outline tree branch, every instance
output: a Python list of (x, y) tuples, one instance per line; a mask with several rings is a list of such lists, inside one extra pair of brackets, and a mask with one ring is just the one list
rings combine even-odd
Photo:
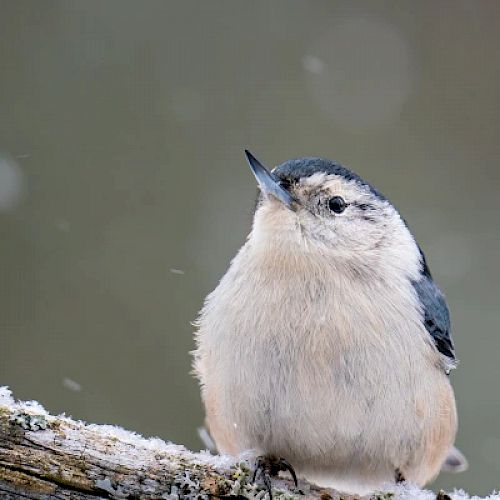
[[(247, 461), (236, 462), (231, 458), (211, 455), (207, 452), (193, 453), (178, 445), (166, 443), (158, 438), (147, 439), (114, 426), (88, 424), (65, 417), (49, 415), (37, 402), (15, 402), (7, 388), (0, 388), (0, 498), (19, 499), (122, 499), (233, 498), (264, 498), (266, 492), (264, 486), (253, 483), (251, 467)], [(341, 499), (353, 498), (331, 490), (325, 490), (301, 481), (300, 492), (294, 489), (291, 482), (280, 478), (273, 482), (273, 498), (296, 498)], [(382, 493), (372, 498), (392, 498), (397, 491), (389, 493)], [(427, 500), (436, 497), (430, 492), (422, 492)]]

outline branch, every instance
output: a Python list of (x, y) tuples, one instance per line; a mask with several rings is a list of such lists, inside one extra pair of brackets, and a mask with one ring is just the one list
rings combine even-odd
[[(62, 416), (50, 416), (37, 402), (15, 402), (8, 388), (0, 388), (0, 498), (11, 499), (115, 499), (119, 500), (197, 498), (263, 498), (266, 494), (264, 487), (253, 483), (251, 467), (248, 462), (220, 456), (213, 456), (207, 452), (193, 453), (178, 445), (167, 443), (157, 438), (146, 439), (136, 434), (114, 426), (89, 424)], [(292, 499), (296, 498), (339, 499), (350, 497), (300, 481), (300, 491), (294, 490), (292, 482), (280, 478), (273, 482), (273, 498)], [(372, 498), (410, 497), (400, 487), (398, 491), (376, 495)], [(422, 493), (427, 500), (437, 498), (434, 494), (413, 488), (411, 498), (416, 498), (415, 493)]]

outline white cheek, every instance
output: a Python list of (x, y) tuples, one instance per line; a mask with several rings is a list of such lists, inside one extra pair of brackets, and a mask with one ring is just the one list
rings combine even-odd
[(410, 277), (417, 277), (420, 267), (418, 249), (411, 235), (397, 213), (382, 206), (379, 210), (386, 210), (384, 216), (374, 221), (363, 220), (353, 207), (348, 208), (345, 213), (331, 216), (315, 215), (303, 208), (295, 212), (287, 208), (277, 201), (272, 199), (266, 201), (257, 209), (250, 238), (253, 248), (257, 250), (268, 251), (273, 248), (282, 250), (292, 254), (315, 253), (330, 258), (340, 267), (344, 262), (350, 268), (358, 265), (383, 274), (385, 267), (389, 266), (388, 271), (392, 270)]

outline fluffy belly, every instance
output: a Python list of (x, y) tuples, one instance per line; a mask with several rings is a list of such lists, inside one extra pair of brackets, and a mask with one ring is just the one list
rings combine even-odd
[(446, 376), (433, 366), (421, 369), (426, 359), (414, 359), (409, 363), (394, 357), (401, 354), (399, 348), (380, 350), (356, 347), (335, 351), (317, 350), (317, 346), (303, 345), (297, 350), (291, 341), (285, 350), (271, 341), (250, 353), (246, 351), (243, 359), (237, 355), (218, 365), (217, 384), (207, 379), (205, 399), (209, 427), (220, 450), (234, 455), (251, 449), (257, 454), (271, 454), (284, 457), (304, 476), (326, 486), (341, 486), (347, 491), (355, 491), (347, 485), (362, 479), (364, 486), (393, 481), (396, 468), (402, 469), (407, 478), (423, 484), (438, 472), (444, 458), (454, 439), (456, 421), (453, 394)]

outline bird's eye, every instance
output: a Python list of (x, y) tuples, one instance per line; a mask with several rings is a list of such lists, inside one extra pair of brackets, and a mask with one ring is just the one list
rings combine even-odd
[(342, 213), (345, 209), (347, 205), (344, 199), (340, 196), (333, 196), (328, 202), (329, 209), (333, 212), (338, 214)]

